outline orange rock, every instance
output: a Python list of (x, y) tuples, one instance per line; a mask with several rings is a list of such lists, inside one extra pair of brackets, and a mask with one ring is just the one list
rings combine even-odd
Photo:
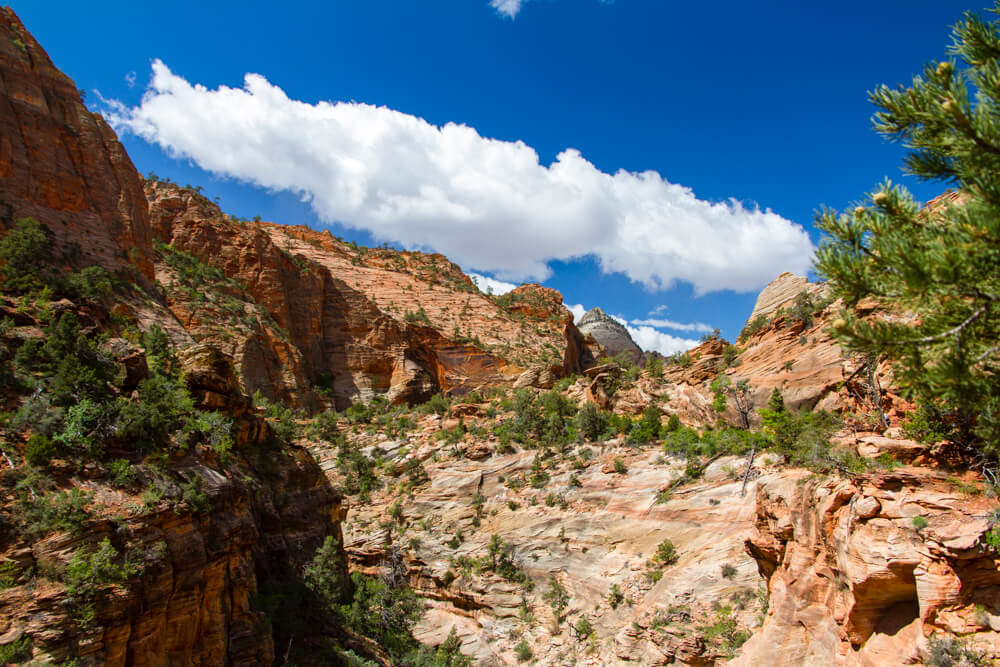
[(139, 178), (125, 150), (101, 116), (87, 110), (74, 83), (54, 66), (46, 53), (10, 8), (0, 8), (0, 71), (4, 80), (0, 103), (0, 198), (4, 203), (1, 226), (7, 227), (24, 217), (32, 217), (49, 227), (59, 253), (77, 268), (97, 264), (110, 270), (135, 269), (148, 280), (153, 277), (152, 251), (147, 206)]

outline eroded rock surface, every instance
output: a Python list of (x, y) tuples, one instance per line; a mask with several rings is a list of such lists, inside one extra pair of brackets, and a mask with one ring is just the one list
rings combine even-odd
[(135, 270), (149, 280), (153, 277), (152, 251), (147, 206), (139, 178), (125, 150), (102, 117), (87, 110), (73, 81), (59, 70), (10, 8), (0, 8), (0, 205), (0, 229), (10, 229), (19, 219), (31, 216), (48, 227), (55, 242), (57, 255), (66, 264), (77, 268), (97, 264), (113, 272), (124, 269)]
[(928, 469), (906, 468), (848, 479), (820, 479), (804, 471), (765, 475), (758, 481), (755, 531), (746, 541), (747, 551), (756, 558), (769, 583), (770, 610), (763, 628), (748, 642), (735, 665), (874, 665), (919, 663), (927, 657), (927, 638), (937, 632), (964, 636), (968, 645), (989, 655), (1000, 652), (1000, 612), (998, 555), (982, 542), (996, 501), (962, 491), (962, 482)]
[(633, 340), (625, 327), (619, 322), (607, 315), (601, 308), (597, 307), (590, 310), (582, 316), (577, 326), (583, 335), (593, 337), (597, 343), (603, 347), (606, 354), (611, 357), (623, 355), (634, 363), (641, 363), (643, 359), (643, 352)]

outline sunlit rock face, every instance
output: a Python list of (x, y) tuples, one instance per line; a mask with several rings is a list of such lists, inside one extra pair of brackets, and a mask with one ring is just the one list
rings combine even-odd
[(623, 325), (606, 314), (600, 307), (592, 309), (585, 313), (576, 326), (584, 336), (589, 334), (604, 348), (608, 356), (613, 357), (623, 353), (634, 362), (639, 363), (643, 357), (643, 352), (633, 340), (627, 330)]
[(153, 275), (152, 249), (147, 207), (139, 176), (116, 135), (100, 116), (87, 110), (73, 81), (54, 66), (47, 54), (9, 8), (0, 8), (0, 230), (10, 229), (21, 218), (32, 217), (48, 227), (55, 243), (55, 256), (74, 268), (98, 264), (111, 271), (134, 270), (149, 280)]

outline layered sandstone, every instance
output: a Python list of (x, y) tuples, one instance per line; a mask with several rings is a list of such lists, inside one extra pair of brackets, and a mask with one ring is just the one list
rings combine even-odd
[[(243, 388), (314, 410), (329, 396), (337, 409), (381, 394), (393, 402), (416, 403), (437, 392), (458, 393), (508, 384), (528, 371), (551, 368), (556, 378), (579, 370), (591, 357), (557, 291), (529, 284), (501, 297), (483, 296), (457, 267), (439, 255), (355, 247), (308, 228), (238, 220), (227, 216), (194, 190), (162, 182), (146, 183), (154, 234), (165, 245), (158, 254), (157, 279), (166, 286), (166, 303), (191, 337), (217, 345), (236, 359)], [(182, 264), (186, 254), (205, 266), (211, 288), (184, 282)]]
[(641, 363), (643, 359), (643, 352), (632, 339), (628, 331), (621, 323), (607, 315), (601, 308), (597, 307), (590, 310), (582, 316), (577, 326), (582, 334), (593, 337), (604, 349), (606, 354), (611, 357), (622, 355), (634, 363)]
[(98, 115), (87, 110), (74, 83), (54, 66), (46, 53), (9, 8), (0, 8), (0, 229), (10, 229), (20, 219), (31, 216), (49, 228), (55, 240), (57, 262), (77, 268), (97, 264), (113, 272), (124, 269), (135, 270), (148, 279), (153, 277), (152, 251), (146, 201), (139, 178), (125, 150), (107, 123)]
[[(31, 539), (23, 533), (0, 536), (0, 561), (13, 578), (0, 593), (0, 644), (28, 640), (34, 661), (58, 662), (74, 657), (84, 664), (119, 665), (220, 664), (243, 665), (272, 664), (275, 654), (268, 616), (251, 602), (263, 584), (296, 576), (327, 535), (342, 543), (340, 523), (344, 514), (340, 500), (308, 453), (298, 447), (270, 448), (265, 466), (253, 453), (268, 445), (269, 427), (264, 420), (246, 410), (249, 400), (235, 392), (231, 365), (217, 350), (204, 346), (190, 350), (183, 359), (188, 384), (201, 409), (221, 409), (233, 418), (234, 452), (224, 461), (210, 452), (196, 450), (165, 458), (165, 464), (134, 463), (135, 483), (127, 486), (113, 483), (104, 465), (89, 463), (83, 476), (57, 476), (62, 490), (79, 489), (91, 494), (89, 517), (72, 532), (57, 532)], [(97, 595), (87, 601), (69, 594), (60, 576), (76, 553), (92, 553), (105, 538), (140, 571), (121, 585), (98, 585)], [(185, 489), (193, 485), (205, 500), (196, 503), (188, 499)], [(159, 489), (159, 498), (139, 497), (139, 488)], [(55, 471), (73, 469), (57, 462), (48, 467)], [(9, 511), (14, 499), (6, 495), (1, 500)]]
[(933, 636), (962, 635), (968, 647), (992, 656), (1000, 652), (1000, 608), (996, 591), (1000, 590), (1000, 556), (982, 540), (997, 502), (979, 495), (968, 495), (979, 486), (962, 482), (941, 472), (917, 468), (902, 469), (844, 479), (817, 478), (804, 471), (767, 475), (758, 482), (755, 529), (745, 545), (769, 583), (770, 610), (762, 630), (749, 641), (735, 665), (872, 665), (921, 663), (928, 655), (928, 639)]
[(761, 316), (773, 316), (780, 308), (790, 306), (801, 293), (817, 294), (824, 289), (822, 283), (810, 283), (806, 277), (796, 275), (789, 272), (783, 272), (773, 281), (764, 288), (758, 296), (753, 310), (747, 321), (752, 321)]

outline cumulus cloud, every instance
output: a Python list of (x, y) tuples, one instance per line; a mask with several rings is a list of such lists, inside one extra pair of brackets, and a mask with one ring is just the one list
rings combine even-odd
[(490, 0), (490, 6), (496, 10), (499, 14), (514, 19), (519, 12), (524, 0)]
[(581, 304), (564, 304), (567, 309), (573, 314), (574, 318), (574, 322), (578, 322), (587, 311), (587, 309)]
[(502, 281), (486, 276), (471, 272), (466, 272), (470, 278), (482, 292), (497, 295), (505, 294), (516, 288), (517, 284)]
[(715, 328), (707, 324), (698, 322), (694, 323), (682, 323), (666, 319), (652, 318), (650, 319), (633, 319), (630, 323), (634, 325), (644, 325), (652, 327), (670, 329), (680, 331), (705, 332), (713, 332)]
[(638, 346), (645, 351), (656, 351), (666, 356), (685, 351), (698, 345), (700, 341), (676, 337), (659, 331), (650, 326), (644, 326), (634, 327), (626, 324), (626, 328)]
[(210, 172), (274, 190), (294, 192), (307, 201), (321, 220), (367, 230), (378, 240), (442, 252), (461, 265), (506, 280), (544, 280), (552, 274), (547, 262), (593, 256), (605, 272), (619, 272), (651, 289), (666, 289), (680, 281), (691, 283), (698, 294), (725, 289), (748, 292), (763, 287), (783, 270), (802, 274), (809, 268), (813, 247), (805, 229), (771, 211), (733, 201), (713, 202), (698, 199), (691, 189), (667, 181), (654, 171), (603, 173), (573, 148), (564, 149), (549, 166), (541, 164), (536, 151), (524, 143), (484, 138), (472, 127), (451, 123), (437, 127), (420, 118), (391, 109), (353, 102), (309, 104), (294, 100), (259, 74), (246, 74), (243, 88), (220, 87), (213, 90), (187, 82), (158, 60), (153, 63), (151, 82), (139, 106), (107, 103), (104, 114), (117, 130), (130, 132)]
[(647, 325), (633, 326), (623, 316), (616, 314), (609, 314), (610, 317), (624, 326), (636, 344), (644, 351), (656, 351), (667, 356), (690, 349), (698, 345), (699, 341), (677, 337), (658, 331), (652, 326)]

